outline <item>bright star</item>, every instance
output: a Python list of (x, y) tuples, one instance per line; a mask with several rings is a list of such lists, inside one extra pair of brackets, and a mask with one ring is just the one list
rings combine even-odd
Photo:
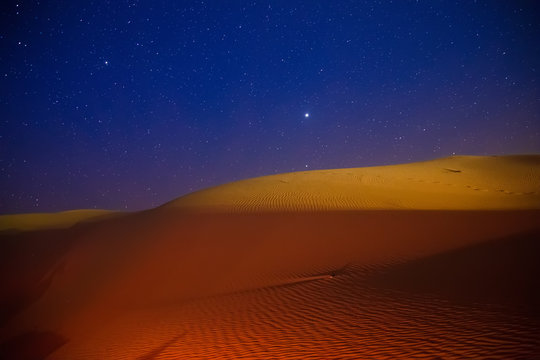
[(311, 115), (309, 113), (305, 113), (304, 117), (305, 115), (305, 118), (307, 118)]
[(109, 63), (106, 59), (104, 62), (105, 65), (108, 65)]

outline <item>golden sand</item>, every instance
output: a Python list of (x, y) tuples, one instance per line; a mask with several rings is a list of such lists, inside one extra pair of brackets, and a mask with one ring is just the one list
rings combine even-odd
[(506, 156), (502, 157), (454, 157), (419, 163), (380, 167), (314, 171), (269, 176), (227, 184), (184, 196), (156, 209), (81, 223), (75, 227), (1, 233), (0, 270), (0, 358), (15, 358), (24, 353), (30, 358), (65, 359), (105, 359), (268, 358), (291, 359), (305, 358), (382, 359), (411, 358), (534, 358), (540, 351), (539, 279), (540, 231), (540, 156)]
[(66, 228), (74, 225), (80, 222), (89, 220), (104, 216), (111, 215), (116, 212), (105, 210), (83, 209), (85, 210), (76, 210), (53, 213), (35, 213), (27, 214), (5, 215), (0, 215), (0, 231), (11, 230), (20, 231), (59, 228)]
[(211, 209), (241, 212), (274, 211), (305, 211), (373, 209), (418, 209), (441, 210), (490, 209), (529, 209), (540, 208), (540, 156), (533, 155), (483, 157), (477, 156), (456, 156), (418, 163), (375, 167), (306, 171), (267, 176), (230, 183), (196, 192), (168, 203), (166, 207), (194, 209)]

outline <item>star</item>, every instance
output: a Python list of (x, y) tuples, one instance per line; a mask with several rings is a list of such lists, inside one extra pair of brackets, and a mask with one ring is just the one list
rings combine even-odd
[(306, 118), (307, 118), (311, 115), (309, 113), (305, 113), (304, 116)]

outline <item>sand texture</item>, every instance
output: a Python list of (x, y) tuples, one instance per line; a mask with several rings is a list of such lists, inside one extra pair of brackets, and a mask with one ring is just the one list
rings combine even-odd
[(302, 172), (244, 180), (193, 193), (152, 210), (80, 222), (70, 227), (0, 233), (0, 358), (47, 359), (301, 359), (461, 359), (465, 358), (534, 359), (540, 354), (540, 201), (540, 155), (493, 157), (454, 157), (420, 163), (381, 167)]
[(199, 191), (166, 204), (166, 207), (215, 209), (238, 212), (279, 211), (353, 210), (360, 209), (431, 209), (445, 210), (484, 209), (520, 209), (540, 208), (540, 155), (516, 155), (483, 157), (477, 156), (456, 156), (423, 162), (399, 165), (363, 168), (320, 170), (280, 174), (244, 180)]

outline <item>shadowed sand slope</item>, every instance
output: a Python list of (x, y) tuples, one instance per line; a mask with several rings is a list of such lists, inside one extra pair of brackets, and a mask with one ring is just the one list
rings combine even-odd
[(216, 209), (232, 211), (294, 211), (372, 209), (485, 209), (540, 208), (540, 155), (517, 155), (512, 156), (458, 156), (417, 163), (379, 167), (321, 170), (281, 174), (239, 181), (196, 192), (168, 203), (167, 207)]
[[(0, 349), (9, 355), (40, 347), (39, 356), (54, 359), (167, 359), (208, 358), (351, 359), (366, 358), (389, 359), (535, 358), (540, 352), (540, 322), (538, 315), (538, 267), (540, 223), (538, 204), (538, 156), (490, 158), (464, 157), (414, 164), (354, 170), (378, 173), (383, 180), (365, 185), (351, 185), (343, 173), (340, 181), (321, 179), (319, 172), (285, 174), (294, 188), (311, 194), (309, 198), (275, 188), (273, 177), (247, 180), (195, 193), (153, 210), (81, 223), (66, 229), (0, 233), (0, 302), (3, 310), (0, 325)], [(415, 192), (399, 190), (399, 177), (389, 177), (407, 173), (435, 181), (461, 174), (490, 191), (462, 189), (455, 193), (464, 203), (461, 209), (448, 192), (436, 190), (438, 185), (414, 186)], [(327, 199), (356, 197), (355, 188), (365, 192), (370, 200), (352, 209), (327, 208)], [(389, 189), (414, 210), (383, 208), (380, 198)], [(239, 196), (260, 198), (250, 207), (233, 202), (236, 188)], [(279, 207), (268, 207), (263, 193), (278, 201)], [(413, 201), (414, 196), (426, 196), (426, 200)]]
[(67, 341), (56, 334), (49, 332), (40, 332), (34, 331), (19, 335), (0, 345), (0, 359), (6, 359), (29, 360), (43, 359), (60, 347)]
[(441, 253), (431, 256), (392, 266), (377, 273), (371, 279), (374, 285), (385, 288), (391, 288), (412, 293), (437, 294), (449, 299), (463, 303), (503, 304), (536, 317), (540, 316), (540, 279), (538, 275), (540, 271), (540, 230), (496, 239), (478, 244)]

